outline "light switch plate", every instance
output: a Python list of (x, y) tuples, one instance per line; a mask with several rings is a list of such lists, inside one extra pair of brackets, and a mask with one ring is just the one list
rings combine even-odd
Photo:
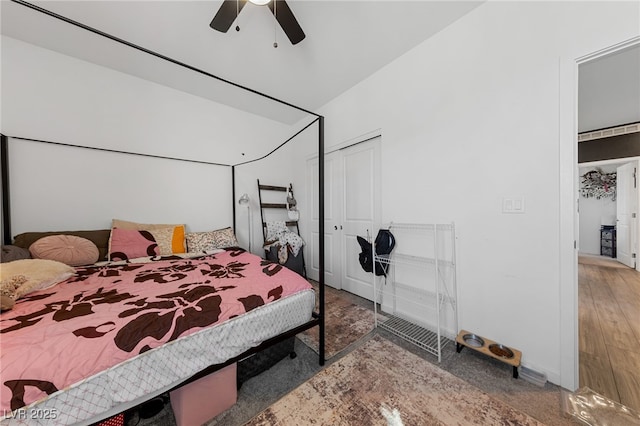
[(524, 197), (507, 197), (503, 198), (502, 211), (504, 213), (511, 214), (515, 213), (520, 214), (525, 212), (525, 201)]

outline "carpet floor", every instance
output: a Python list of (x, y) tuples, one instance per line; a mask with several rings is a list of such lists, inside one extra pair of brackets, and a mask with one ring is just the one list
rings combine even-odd
[[(560, 388), (548, 383), (542, 387), (511, 377), (511, 367), (473, 351), (465, 350), (457, 354), (453, 342), (443, 347), (442, 360), (439, 364), (436, 357), (408, 342), (381, 329), (376, 329), (359, 337), (342, 348), (336, 346), (338, 352), (331, 358), (327, 357), (327, 362), (324, 367), (319, 366), (317, 353), (309, 347), (314, 344), (303, 343), (299, 335), (294, 347), (298, 355), (295, 359), (285, 358), (270, 369), (244, 383), (238, 393), (238, 401), (233, 407), (208, 422), (207, 426), (228, 426), (243, 425), (251, 420), (300, 386), (307, 386), (306, 382), (359, 349), (378, 336), (402, 349), (399, 353), (413, 356), (412, 360), (422, 360), (463, 380), (493, 400), (500, 401), (546, 425), (555, 426), (565, 426), (578, 424), (562, 413)], [(348, 306), (355, 311), (362, 313), (361, 307), (371, 313), (372, 307), (370, 302), (346, 292), (331, 289), (327, 294), (331, 293), (339, 298), (333, 302), (338, 306)], [(168, 403), (162, 412), (153, 418), (140, 420), (134, 418), (128, 425), (144, 426), (148, 425), (175, 426), (175, 421), (171, 407)], [(424, 393), (429, 394), (428, 388), (411, 395), (411, 399), (421, 401)], [(327, 340), (331, 340), (331, 334), (343, 326), (327, 327)], [(405, 424), (430, 424), (423, 421), (411, 423), (407, 420)], [(387, 367), (391, 371), (396, 363), (388, 362)]]
[(375, 336), (359, 347), (310, 379), (246, 424), (249, 426), (284, 425), (387, 425), (387, 420), (383, 412), (397, 410), (397, 415), (405, 425), (509, 425), (538, 426), (542, 423), (447, 372), (379, 336)]
[[(325, 286), (325, 359), (329, 360), (374, 330), (374, 314), (371, 309), (360, 305), (350, 297), (345, 296), (346, 292)], [(319, 330), (317, 326), (298, 335), (300, 340), (318, 353)], [(317, 293), (317, 284), (313, 283)], [(316, 297), (317, 302), (320, 297)]]

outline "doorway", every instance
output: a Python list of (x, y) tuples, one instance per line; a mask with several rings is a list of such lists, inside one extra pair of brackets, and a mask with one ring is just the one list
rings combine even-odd
[[(638, 160), (630, 155), (615, 154), (604, 145), (602, 161), (593, 164), (612, 167), (604, 173), (615, 173), (618, 182), (615, 205), (609, 205), (614, 214), (603, 212), (595, 219), (596, 235), (593, 244), (584, 237), (582, 230), (591, 219), (585, 208), (585, 198), (579, 196), (579, 210), (576, 219), (581, 231), (575, 233), (577, 242), (577, 294), (578, 298), (577, 347), (578, 387), (586, 386), (611, 399), (636, 409), (640, 392), (640, 359), (636, 355), (640, 349), (640, 327), (636, 320), (636, 313), (640, 308), (640, 273), (636, 269), (635, 255), (640, 237), (637, 222), (639, 191), (635, 176), (638, 169)], [(640, 85), (636, 84), (640, 66), (640, 40), (636, 39), (593, 54), (578, 61), (578, 132), (582, 138), (583, 133), (606, 133), (605, 129), (613, 128), (640, 121), (640, 113), (636, 106), (640, 104)], [(602, 239), (599, 228), (603, 225), (615, 230), (615, 239), (610, 241), (612, 252)], [(585, 170), (582, 163), (576, 168), (575, 183), (579, 186)], [(631, 58), (631, 65), (621, 65)], [(580, 159), (580, 146), (578, 141), (577, 152)]]
[(579, 165), (580, 187), (579, 210), (580, 214), (579, 227), (579, 255), (603, 256), (617, 261), (630, 268), (640, 269), (640, 265), (636, 260), (640, 238), (636, 214), (640, 209), (640, 188), (636, 182), (636, 176), (640, 168), (639, 157), (581, 163)]
[[(371, 274), (364, 272), (359, 263), (360, 247), (356, 236), (372, 239), (380, 226), (381, 204), (381, 135), (370, 138), (341, 147), (325, 154), (325, 283), (335, 288), (347, 291), (369, 300), (373, 300), (373, 290)], [(310, 206), (310, 211), (314, 212), (311, 222), (310, 233), (306, 238), (310, 243), (310, 258), (314, 259), (309, 266), (309, 278), (317, 280), (319, 275), (318, 255), (319, 241), (317, 206)], [(318, 186), (318, 157), (307, 160), (307, 191), (311, 196), (312, 202), (316, 202)]]

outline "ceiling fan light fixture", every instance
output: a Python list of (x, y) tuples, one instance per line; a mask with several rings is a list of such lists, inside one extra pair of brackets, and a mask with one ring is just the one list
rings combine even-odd
[[(305, 34), (287, 3), (287, 0), (248, 0), (251, 3), (258, 5), (267, 5), (276, 20), (293, 45), (295, 45), (305, 39)], [(243, 8), (247, 2), (247, 0), (223, 0), (223, 2), (210, 24), (209, 24), (212, 29), (225, 33), (229, 30)]]

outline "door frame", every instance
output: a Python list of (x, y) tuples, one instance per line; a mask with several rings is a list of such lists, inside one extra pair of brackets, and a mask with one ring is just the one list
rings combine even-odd
[(577, 58), (559, 58), (559, 127), (558, 131), (559, 145), (559, 284), (560, 366), (560, 385), (573, 392), (579, 385), (578, 309), (578, 243), (579, 239), (578, 214), (579, 178), (577, 149), (578, 145), (578, 73), (579, 65), (636, 45), (640, 44), (640, 35), (630, 39)]

